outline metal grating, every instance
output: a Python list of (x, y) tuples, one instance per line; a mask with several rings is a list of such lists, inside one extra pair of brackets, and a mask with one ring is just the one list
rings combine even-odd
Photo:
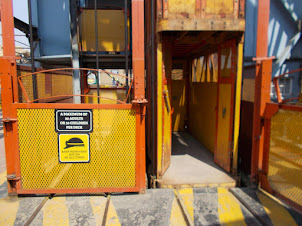
[(63, 164), (58, 162), (58, 135), (55, 131), (54, 109), (18, 109), (19, 146), (20, 152), (20, 162), (22, 182), (22, 189), (61, 189), (84, 188), (125, 188), (136, 187), (136, 119), (135, 110), (129, 110), (93, 109), (93, 131), (90, 135), (90, 163), (83, 163)]
[[(38, 99), (43, 98), (60, 95), (72, 95), (72, 77), (71, 75), (61, 74), (41, 73), (36, 74), (37, 82), (37, 93)], [(26, 93), (30, 101), (34, 101), (33, 92), (33, 84), (32, 75), (30, 75), (20, 78), (20, 79), (23, 84)], [(26, 102), (24, 94), (22, 92), (21, 87), (19, 87), (19, 91), (21, 99), (20, 101), (22, 102)], [(27, 71), (19, 71), (19, 75), (24, 75), (30, 73)]]
[(271, 120), (271, 133), (270, 140), (269, 163), (268, 180), (272, 189), (301, 206), (302, 204), (302, 112), (283, 110), (279, 110), (279, 112), (274, 115)]

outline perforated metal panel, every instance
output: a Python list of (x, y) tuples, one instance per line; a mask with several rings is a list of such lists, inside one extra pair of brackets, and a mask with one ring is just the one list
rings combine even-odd
[(270, 140), (269, 161), (268, 180), (272, 189), (289, 199), (302, 206), (302, 112), (283, 110), (279, 110), (279, 112), (274, 115), (271, 120), (271, 135)]
[[(37, 73), (39, 74), (36, 74), (37, 82), (37, 97), (38, 99), (43, 98), (60, 95), (72, 95), (72, 77), (71, 75), (61, 74), (41, 73)], [(29, 76), (21, 77), (20, 79), (23, 85), (28, 97), (30, 101), (34, 100), (33, 93), (33, 84), (32, 75), (27, 75)], [(26, 102), (24, 94), (22, 93), (20, 88), (20, 95), (22, 102)], [(19, 75), (25, 75), (29, 73), (31, 73), (27, 71), (19, 71)]]
[(73, 163), (63, 164), (58, 162), (58, 135), (55, 131), (55, 122), (54, 109), (18, 109), (18, 117), (20, 160), (22, 189), (59, 189), (82, 188), (113, 188), (136, 187), (136, 119), (135, 110), (129, 110), (93, 109), (93, 131), (90, 135), (90, 163)]

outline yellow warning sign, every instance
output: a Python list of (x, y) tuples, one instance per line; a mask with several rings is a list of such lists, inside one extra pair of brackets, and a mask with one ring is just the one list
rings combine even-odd
[(89, 162), (90, 160), (90, 152), (89, 135), (87, 134), (59, 134), (58, 142), (59, 150), (59, 161), (62, 163), (82, 163)]

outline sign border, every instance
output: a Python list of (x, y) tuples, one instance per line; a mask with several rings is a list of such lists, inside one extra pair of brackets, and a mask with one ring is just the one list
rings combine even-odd
[[(58, 133), (81, 133), (79, 132), (85, 133), (89, 133), (93, 132), (93, 110), (91, 109), (69, 109), (55, 109), (55, 131)], [(59, 121), (57, 116), (58, 112), (62, 112), (63, 111), (81, 112), (90, 112), (90, 129), (88, 130), (59, 130), (58, 127), (58, 121)]]
[(78, 134), (73, 133), (59, 133), (58, 136), (58, 159), (60, 164), (76, 163), (90, 163), (91, 160), (90, 155), (91, 154), (90, 147), (90, 134), (88, 133), (78, 133), (79, 136), (80, 135), (84, 135), (88, 136), (88, 157), (89, 157), (88, 161), (82, 162), (84, 161), (78, 162), (75, 161), (71, 162), (62, 162), (60, 158), (60, 143), (59, 138), (60, 140), (60, 135), (77, 135)]

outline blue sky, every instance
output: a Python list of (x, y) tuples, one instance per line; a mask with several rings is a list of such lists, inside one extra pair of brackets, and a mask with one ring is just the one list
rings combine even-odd
[[(15, 17), (27, 23), (28, 23), (28, 11), (27, 0), (13, 0), (14, 17)], [(18, 47), (28, 47), (29, 45), (28, 39), (24, 36), (20, 36), (18, 35), (23, 35), (25, 34), (16, 29), (15, 30), (15, 41), (16, 39), (15, 45)], [(1, 43), (0, 45), (2, 45), (2, 28), (1, 30), (0, 43)], [(0, 28), (1, 26), (1, 21), (0, 23)], [(20, 44), (23, 43), (27, 45)]]

